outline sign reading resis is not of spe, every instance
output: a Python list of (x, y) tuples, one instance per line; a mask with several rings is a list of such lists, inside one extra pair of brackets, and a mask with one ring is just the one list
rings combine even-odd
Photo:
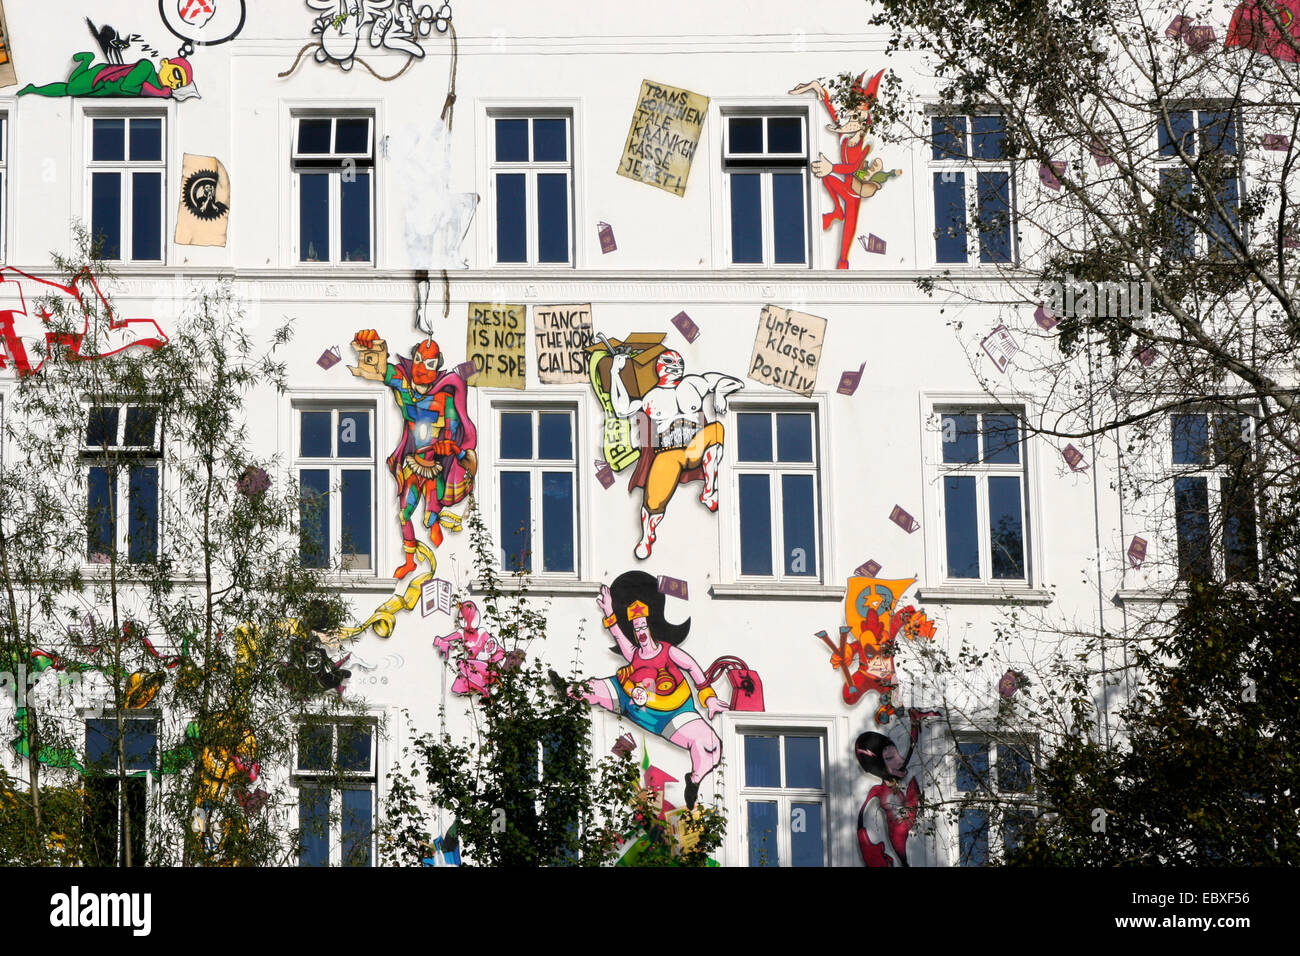
[(526, 385), (526, 345), (525, 306), (521, 304), (468, 303), (467, 352), (469, 360), (474, 362), (479, 371), (470, 378), (467, 384), (473, 387), (502, 387), (523, 390)]

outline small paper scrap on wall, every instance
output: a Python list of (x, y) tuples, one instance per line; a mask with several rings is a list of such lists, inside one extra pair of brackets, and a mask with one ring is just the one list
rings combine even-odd
[(594, 341), (591, 304), (533, 306), (535, 340), (539, 377), (542, 384), (574, 384), (588, 381), (588, 348)]
[(525, 306), (521, 304), (468, 303), (467, 352), (479, 371), (468, 380), (468, 385), (475, 387), (501, 387), (523, 390), (526, 385), (526, 357)]
[(827, 324), (826, 319), (767, 304), (762, 310), (747, 378), (764, 384), (775, 386), (810, 398), (814, 390)]
[(652, 185), (678, 196), (683, 196), (709, 103), (709, 97), (648, 80), (643, 81), (618, 170), (619, 175)]

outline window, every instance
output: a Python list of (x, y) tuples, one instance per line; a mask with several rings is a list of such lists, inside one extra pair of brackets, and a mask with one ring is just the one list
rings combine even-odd
[(1010, 263), (1013, 258), (1013, 185), (1010, 165), (1004, 152), (1005, 122), (1000, 115), (943, 115), (931, 117), (931, 170), (935, 218), (935, 255), (937, 263)]
[(333, 264), (372, 262), (374, 227), (374, 142), (373, 117), (368, 115), (294, 116), (292, 159), (293, 184), (296, 195), (297, 261)]
[(135, 716), (123, 720), (126, 776), (119, 776), (117, 718), (109, 717), (87, 720), (85, 729), (84, 828), (85, 863), (89, 866), (126, 866), (126, 839), (130, 829), (131, 865), (144, 865), (147, 859), (146, 846), (148, 791), (148, 773), (157, 769), (157, 720)]
[(305, 567), (323, 568), (338, 565), (343, 571), (371, 571), (374, 567), (374, 486), (376, 469), (373, 448), (374, 408), (306, 406), (295, 408), (298, 437), (295, 463), (300, 489), (300, 559)]
[(1172, 450), (1179, 578), (1212, 578), (1221, 572), (1225, 580), (1255, 580), (1258, 568), (1258, 552), (1251, 449), (1253, 418), (1245, 413), (1235, 412), (1176, 414), (1171, 416)]
[(1025, 448), (1019, 416), (1012, 411), (942, 410), (938, 475), (941, 488), (940, 511), (943, 534), (943, 577), (948, 580), (991, 584), (1005, 582), (1029, 583)]
[(1169, 225), (1171, 234), (1165, 253), (1172, 258), (1188, 258), (1199, 253), (1206, 253), (1216, 258), (1231, 258), (1231, 230), (1238, 227), (1239, 177), (1236, 120), (1232, 111), (1221, 109), (1170, 110), (1157, 121), (1158, 163), (1161, 190), (1171, 194), (1169, 199), (1194, 208), (1198, 205), (1194, 191), (1195, 177), (1189, 165), (1193, 164), (1209, 183), (1218, 183), (1215, 196), (1227, 216), (1217, 214), (1207, 202), (1198, 212), (1207, 224), (1207, 233), (1201, 239), (1189, 218), (1172, 212)]
[(827, 849), (828, 791), (826, 781), (825, 736), (814, 733), (786, 732), (744, 733), (744, 777), (741, 793), (747, 842), (749, 866), (828, 866)]
[(87, 168), (91, 234), (104, 259), (131, 262), (159, 262), (163, 259), (165, 167), (165, 125), (163, 116), (90, 116), (90, 156)]
[(373, 858), (373, 835), (377, 780), (375, 743), (376, 725), (369, 722), (352, 721), (328, 722), (320, 721), (299, 726), (294, 780), (299, 799), (299, 866), (371, 866)]
[(806, 264), (808, 260), (807, 194), (807, 160), (806, 117), (801, 115), (746, 114), (726, 115), (723, 162), (730, 227), (730, 261), (734, 264)]
[(565, 114), (501, 115), (490, 118), (492, 187), (495, 204), (495, 259), (496, 263), (564, 264), (571, 263), (572, 205), (571, 115)]
[(782, 579), (819, 581), (821, 555), (819, 540), (820, 517), (817, 452), (817, 423), (814, 411), (739, 411), (736, 416), (736, 462), (732, 470), (739, 520), (740, 576), (759, 576)]
[(560, 408), (527, 409), (515, 407), (497, 408), (498, 446), (497, 498), (500, 508), (500, 544), (503, 568), (508, 571), (576, 573), (577, 455), (575, 445), (575, 410)]
[(965, 802), (958, 816), (959, 862), (961, 866), (983, 866), (989, 864), (991, 851), (1003, 854), (1011, 852), (1019, 846), (1027, 830), (1032, 828), (1036, 815), (1031, 807), (1016, 805), (1017, 795), (1029, 795), (1033, 789), (1033, 766), (1036, 749), (1033, 741), (996, 742), (980, 737), (965, 737), (957, 740), (956, 791), (964, 796)]
[(151, 563), (157, 560), (158, 546), (162, 445), (162, 428), (158, 408), (129, 405), (95, 405), (88, 408), (86, 437), (80, 453), (87, 475), (87, 560), (95, 564), (109, 563), (111, 555), (125, 553), (129, 563)]

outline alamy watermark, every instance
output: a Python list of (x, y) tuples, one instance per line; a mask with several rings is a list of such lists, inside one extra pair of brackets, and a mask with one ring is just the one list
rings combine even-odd
[(1097, 282), (1076, 279), (1072, 274), (1067, 274), (1063, 281), (1051, 283), (1047, 289), (1045, 305), (1057, 317), (1101, 317), (1135, 319), (1148, 319), (1151, 311), (1151, 290), (1149, 282)]

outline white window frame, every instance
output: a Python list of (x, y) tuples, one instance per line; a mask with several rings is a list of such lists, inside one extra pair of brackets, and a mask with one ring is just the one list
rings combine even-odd
[[(370, 867), (379, 867), (377, 832), (379, 819), (381, 746), (381, 723), (376, 717), (330, 718), (321, 716), (306, 719), (295, 726), (291, 780), (295, 795), (294, 803), (293, 830), (299, 833), (298, 865), (301, 866), (301, 839), (300, 794), (305, 789), (323, 788), (330, 790), (330, 803), (327, 821), (328, 825), (329, 867), (342, 866), (342, 793), (346, 790), (369, 790), (371, 794)], [(342, 771), (336, 767), (339, 742), (339, 727), (346, 725), (365, 725), (371, 729), (370, 765), (367, 771)], [(331, 726), (331, 767), (322, 771), (299, 769), (300, 741), (298, 730), (304, 724)]]
[[(812, 231), (809, 223), (812, 212), (809, 121), (806, 110), (787, 106), (724, 108), (720, 111), (722, 146), (723, 218), (723, 234), (724, 262), (730, 268), (742, 269), (747, 268), (804, 269), (811, 268)], [(775, 237), (772, 223), (773, 209), (772, 173), (797, 171), (801, 173), (804, 202), (803, 233), (804, 262), (800, 263), (775, 263)], [(760, 222), (762, 230), (762, 261), (757, 263), (738, 263), (733, 261), (731, 217), (731, 175), (738, 174), (758, 174), (760, 178)], [(802, 150), (799, 154), (769, 153), (766, 149), (769, 118), (795, 118), (801, 121)], [(733, 154), (730, 150), (730, 122), (731, 118), (759, 118), (763, 120), (764, 152), (756, 154), (742, 153)]]
[[(378, 417), (374, 401), (317, 400), (295, 399), (292, 404), (292, 468), (295, 481), (300, 481), (302, 470), (324, 470), (329, 472), (329, 569), (340, 569), (345, 575), (376, 577), (379, 559), (377, 525)], [(370, 568), (345, 568), (342, 547), (342, 474), (344, 470), (367, 470), (370, 475), (370, 536), (372, 553)], [(337, 454), (339, 415), (365, 413), (370, 419), (371, 451), (368, 457), (344, 458)], [(329, 412), (331, 416), (331, 458), (304, 457), (301, 452), (301, 416), (303, 412)]]
[[(926, 174), (924, 183), (927, 217), (923, 234), (927, 237), (926, 254), (923, 258), (936, 268), (984, 270), (1016, 267), (1019, 263), (1019, 244), (1017, 240), (1017, 214), (1018, 208), (1016, 164), (1009, 158), (997, 160), (977, 159), (972, 156), (972, 117), (999, 115), (994, 111), (978, 111), (974, 113), (954, 113), (933, 106), (925, 113), (926, 133), (921, 142), (924, 153)], [(1008, 261), (984, 263), (980, 257), (979, 231), (973, 226), (972, 213), (978, 210), (978, 172), (1001, 171), (1008, 173), (1009, 229)], [(933, 179), (934, 173), (964, 172), (964, 200), (966, 223), (966, 262), (941, 262), (938, 258), (936, 227), (937, 205)], [(946, 116), (964, 116), (966, 120), (966, 157), (959, 159), (934, 160), (931, 121)]]
[[(124, 855), (124, 829), (121, 825), (124, 795), (127, 780), (134, 778), (137, 773), (143, 774), (145, 789), (145, 828), (143, 838), (147, 854), (153, 849), (161, 797), (159, 765), (162, 757), (163, 725), (163, 716), (157, 709), (151, 708), (123, 711), (124, 720), (148, 720), (154, 722), (155, 757), (153, 769), (145, 771), (128, 771), (126, 778), (118, 776), (116, 760), (105, 774), (95, 776), (117, 780), (118, 834), (116, 853)], [(91, 719), (115, 722), (119, 712), (107, 707), (94, 711), (79, 709), (77, 718), (82, 730), (81, 737), (83, 762), (90, 764), (84, 749)], [(134, 866), (145, 866), (146, 861), (133, 861)]]
[[(1165, 106), (1167, 113), (1190, 112), (1192, 116), (1191, 133), (1194, 149), (1189, 158), (1196, 162), (1203, 154), (1201, 138), (1201, 113), (1230, 113), (1234, 142), (1236, 146), (1235, 167), (1232, 173), (1237, 185), (1237, 230), (1241, 230), (1245, 226), (1240, 216), (1241, 202), (1246, 195), (1244, 178), (1243, 145), (1243, 126), (1241, 110), (1227, 103), (1218, 106), (1201, 102)], [(1192, 170), (1181, 160), (1176, 151), (1172, 156), (1163, 156), (1160, 152), (1160, 138), (1165, 125), (1164, 115), (1157, 115), (1153, 132), (1154, 141), (1152, 155), (1157, 187), (1164, 171), (1179, 171), (1185, 174), (1194, 185)], [(1208, 257), (1210, 242), (1208, 230), (1195, 229), (1192, 236), (1192, 258)], [(1211, 211), (1207, 210), (1203, 214), (1208, 219)]]
[[(1015, 794), (1023, 795), (1025, 808), (1038, 815), (1031, 803), (1035, 779), (1035, 764), (1040, 752), (1036, 735), (1027, 735), (1023, 741), (1017, 741), (1013, 738), (1000, 740), (990, 735), (974, 731), (954, 731), (951, 751), (953, 792), (957, 800), (963, 800), (966, 793), (981, 794), (984, 790), (958, 791), (958, 775), (964, 759), (960, 750), (960, 744), (982, 744), (988, 757), (988, 786), (998, 794), (997, 798), (972, 798), (969, 806), (963, 805), (953, 821), (953, 865), (963, 867), (961, 841), (961, 812), (995, 806), (1003, 810), (1016, 803)], [(1029, 789), (1023, 791), (1001, 790), (997, 770), (999, 744), (1017, 747), (1019, 743), (1027, 744), (1031, 751), (1028, 765), (1030, 778)], [(991, 864), (1001, 860), (1005, 852), (1006, 831), (1004, 818), (996, 821), (989, 819), (989, 811), (984, 809), (988, 839), (988, 859)]]
[[(85, 134), (84, 147), (84, 196), (85, 226), (93, 232), (93, 176), (97, 173), (118, 173), (120, 181), (119, 225), (121, 241), (119, 258), (109, 260), (126, 264), (140, 263), (153, 265), (166, 264), (169, 245), (167, 204), (169, 195), (168, 166), (171, 145), (168, 133), (169, 115), (163, 110), (110, 110), (90, 109), (83, 114)], [(142, 259), (134, 257), (132, 219), (135, 172), (160, 172), (159, 233), (160, 255), (158, 259)], [(124, 122), (124, 159), (120, 161), (97, 161), (93, 159), (95, 120), (120, 120)], [(134, 120), (155, 120), (161, 123), (160, 160), (130, 160), (130, 123)]]
[[(575, 154), (577, 141), (575, 110), (570, 106), (542, 106), (490, 107), (485, 114), (485, 128), (487, 165), (487, 190), (492, 199), (485, 218), (488, 247), (488, 264), (496, 268), (575, 268), (577, 264), (575, 225), (578, 221)], [(523, 161), (499, 162), (496, 158), (496, 124), (497, 119), (528, 120), (529, 157), (533, 154), (533, 119), (564, 119), (568, 125), (567, 161)], [(568, 237), (568, 258), (562, 262), (539, 262), (539, 243), (537, 189), (538, 174), (565, 172), (568, 177), (568, 201), (566, 205)], [(525, 175), (525, 260), (521, 262), (502, 262), (498, 260), (497, 205), (496, 181), (499, 173)]]
[[(294, 110), (291, 115), (290, 130), (291, 216), (291, 242), (293, 265), (308, 268), (373, 268), (377, 263), (377, 179), (378, 126), (375, 110)], [(347, 162), (353, 162), (355, 171), (369, 174), (369, 259), (342, 259), (342, 211), (341, 206), (342, 180)], [(301, 247), (301, 178), (305, 175), (328, 176), (328, 209), (330, 256), (327, 260), (303, 260)], [(299, 123), (303, 120), (331, 119), (331, 147), (337, 136), (337, 121), (341, 119), (366, 119), (369, 123), (369, 150), (361, 153), (348, 153), (331, 150), (327, 153), (298, 153)]]
[[(89, 511), (89, 473), (92, 468), (119, 465), (126, 469), (127, 477), (117, 476), (114, 506), (115, 544), (120, 564), (156, 564), (164, 550), (165, 518), (165, 416), (162, 407), (139, 402), (91, 401), (82, 403), (82, 420), (88, 428), (90, 413), (97, 408), (118, 408), (116, 432), (117, 444), (108, 447), (87, 445), (85, 428), (81, 431), (82, 439), (79, 449), (79, 470), (83, 484), (81, 499), (84, 503), (88, 551), (91, 518)], [(157, 475), (157, 530), (153, 560), (144, 562), (131, 562), (129, 557), (130, 499), (129, 471), (145, 459), (153, 460)], [(154, 444), (148, 446), (129, 446), (124, 444), (127, 410), (133, 407), (152, 408), (156, 411)], [(82, 564), (92, 568), (109, 562), (92, 562), (87, 553), (83, 551)]]

